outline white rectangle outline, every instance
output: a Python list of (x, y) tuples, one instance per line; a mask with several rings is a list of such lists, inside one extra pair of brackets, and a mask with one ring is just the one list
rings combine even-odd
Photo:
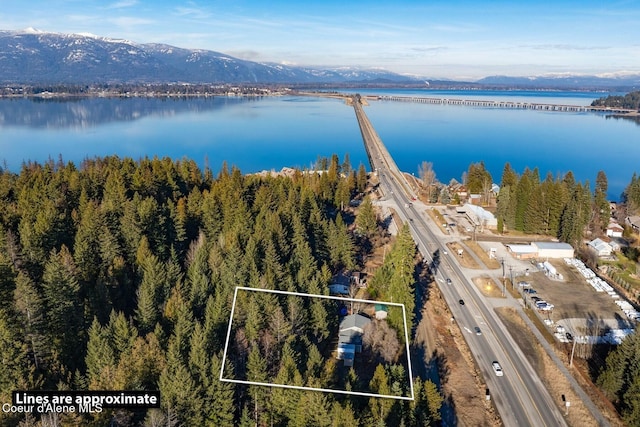
[[(405, 308), (404, 304), (371, 300), (367, 300), (347, 298), (315, 294), (309, 294), (286, 291), (244, 287), (237, 286), (234, 291), (234, 297), (228, 327), (221, 367), (219, 380), (223, 382), (284, 388), (301, 390), (306, 391), (313, 391), (381, 398), (387, 398), (399, 400), (414, 401), (414, 391), (410, 352)], [(236, 301), (238, 290), (280, 294), (304, 297), (314, 297), (344, 301), (350, 301), (370, 304), (374, 304), (378, 303), (402, 308), (405, 337), (407, 360), (411, 397), (404, 396), (384, 395), (371, 393), (308, 387), (247, 381), (225, 378), (223, 376), (231, 330), (232, 321), (234, 314)]]

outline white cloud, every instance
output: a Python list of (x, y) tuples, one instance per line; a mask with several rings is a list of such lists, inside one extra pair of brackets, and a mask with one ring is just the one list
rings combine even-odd
[(174, 14), (180, 17), (188, 17), (188, 18), (204, 20), (212, 17), (212, 13), (208, 10), (204, 8), (192, 7), (184, 7), (180, 6), (175, 8), (174, 9)]
[(143, 25), (150, 25), (155, 23), (155, 21), (149, 19), (129, 16), (124, 16), (120, 17), (110, 18), (107, 21), (117, 26), (126, 28), (138, 26)]
[(122, 0), (117, 2), (110, 4), (106, 6), (106, 9), (117, 9), (126, 8), (134, 6), (138, 4), (138, 0)]

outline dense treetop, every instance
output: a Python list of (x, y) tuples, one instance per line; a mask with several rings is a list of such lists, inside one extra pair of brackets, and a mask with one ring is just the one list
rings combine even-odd
[[(356, 235), (345, 220), (350, 199), (366, 189), (366, 172), (336, 158), (319, 160), (317, 167), (323, 174), (296, 171), (292, 177), (260, 177), (223, 166), (217, 178), (191, 160), (133, 159), (114, 157), (88, 159), (79, 165), (52, 160), (44, 164), (25, 163), (18, 174), (0, 169), (0, 351), (0, 401), (9, 402), (12, 389), (72, 389), (77, 390), (160, 389), (162, 408), (139, 413), (111, 410), (92, 415), (60, 414), (60, 422), (84, 425), (240, 425), (330, 425), (372, 425), (389, 421), (418, 426), (437, 419), (438, 393), (426, 381), (415, 403), (386, 407), (375, 399), (353, 399), (312, 392), (278, 391), (263, 387), (234, 386), (217, 381), (235, 286), (325, 294), (333, 272), (356, 267), (360, 248), (355, 241), (375, 232), (375, 220), (368, 211), (357, 225), (363, 232)], [(350, 375), (340, 380), (321, 362), (330, 359), (330, 335), (336, 333), (334, 307), (323, 302), (302, 306), (261, 298), (245, 298), (241, 303), (250, 308), (239, 321), (226, 371), (252, 378), (274, 378), (321, 387), (341, 380), (355, 384), (374, 379)], [(371, 386), (393, 388), (402, 373), (392, 365), (381, 365)], [(22, 416), (1, 413), (0, 424), (17, 426)], [(394, 278), (394, 283), (412, 286), (410, 275)], [(394, 267), (409, 266), (409, 259), (393, 258)], [(415, 247), (406, 247), (405, 254), (415, 254)]]

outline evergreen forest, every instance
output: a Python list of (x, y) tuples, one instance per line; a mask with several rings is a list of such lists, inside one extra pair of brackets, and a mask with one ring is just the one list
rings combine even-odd
[(594, 106), (599, 106), (616, 108), (635, 109), (640, 111), (640, 91), (634, 91), (621, 96), (622, 95), (612, 95), (594, 100), (591, 105)]
[[(521, 175), (516, 173), (508, 162), (503, 170), (496, 206), (497, 230), (501, 233), (512, 230), (529, 234), (550, 235), (577, 248), (582, 246), (586, 230), (596, 236), (601, 235), (608, 225), (611, 214), (610, 204), (607, 198), (608, 182), (606, 175), (602, 170), (597, 173), (593, 193), (588, 182), (582, 183), (576, 181), (571, 170), (561, 177), (554, 177), (550, 172), (542, 179), (537, 168), (533, 169), (526, 168)], [(470, 192), (484, 195), (491, 190), (491, 176), (481, 162), (470, 165), (467, 177), (467, 185)], [(484, 199), (489, 200), (488, 194)]]
[[(0, 169), (0, 402), (10, 402), (12, 390), (160, 390), (161, 408), (135, 412), (111, 408), (95, 414), (0, 414), (0, 424), (10, 426), (86, 425), (91, 426), (309, 426), (438, 425), (441, 396), (433, 383), (415, 378), (415, 401), (402, 401), (229, 383), (219, 380), (234, 290), (237, 286), (325, 295), (332, 276), (341, 269), (357, 269), (371, 237), (379, 231), (369, 198), (365, 197), (357, 218), (345, 210), (352, 198), (364, 195), (368, 178), (363, 165), (357, 170), (335, 156), (317, 161), (316, 168), (326, 173), (296, 171), (291, 177), (246, 175), (224, 165), (217, 177), (191, 160), (110, 158), (87, 159), (80, 165), (51, 160), (43, 164), (25, 163), (18, 174)], [(329, 360), (332, 336), (336, 334), (336, 304), (320, 301), (293, 305), (288, 298), (244, 298), (246, 310), (233, 337), (232, 357), (226, 359), (225, 371), (261, 382), (280, 382), (322, 388), (342, 382), (345, 387), (364, 387), (382, 394), (407, 394), (403, 365), (382, 360), (365, 377), (352, 370), (341, 372)], [(416, 248), (405, 225), (374, 282), (377, 297), (406, 302), (410, 315), (415, 305), (413, 294)], [(398, 335), (399, 319), (390, 317), (391, 335)]]

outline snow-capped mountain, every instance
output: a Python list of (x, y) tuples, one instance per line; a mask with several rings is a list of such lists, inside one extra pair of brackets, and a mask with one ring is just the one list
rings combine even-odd
[(30, 28), (22, 31), (0, 31), (0, 83), (105, 83), (142, 82), (156, 83), (171, 82), (212, 83), (333, 83), (379, 81), (398, 82), (410, 82), (411, 78), (381, 70), (362, 70), (350, 68), (324, 69), (251, 62), (213, 51), (180, 48), (161, 44), (140, 44), (125, 40), (110, 39), (89, 34), (71, 34), (49, 33)]
[(501, 76), (494, 76), (486, 77), (477, 81), (476, 83), (486, 85), (508, 87), (558, 89), (605, 89), (626, 91), (640, 89), (640, 74), (628, 72), (622, 72), (597, 75), (590, 75), (566, 73), (547, 75), (523, 77)]

